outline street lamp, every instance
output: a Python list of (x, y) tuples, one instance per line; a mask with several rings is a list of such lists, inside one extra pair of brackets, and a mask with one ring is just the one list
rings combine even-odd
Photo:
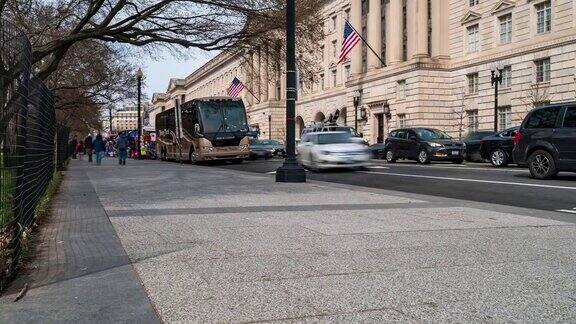
[(138, 159), (142, 159), (141, 152), (141, 140), (142, 132), (141, 111), (141, 90), (143, 74), (143, 73), (140, 67), (136, 73), (138, 91), (137, 96), (137, 100), (138, 117), (137, 121), (138, 125), (137, 124), (138, 129), (137, 144), (137, 153)]
[(494, 107), (494, 132), (498, 132), (498, 95), (499, 87), (502, 83), (502, 75), (503, 69), (499, 64), (498, 66), (494, 66), (491, 70), (491, 83), (495, 90)]
[(295, 55), (296, 33), (296, 9), (295, 0), (288, 0), (286, 10), (287, 23), (286, 32), (287, 68), (286, 79), (287, 88), (286, 89), (286, 157), (283, 164), (276, 172), (276, 182), (306, 182), (306, 177), (305, 170), (298, 163), (295, 156), (295, 110), (297, 95), (296, 72), (296, 59)]
[(354, 93), (353, 102), (355, 110), (354, 118), (355, 126), (355, 130), (358, 134), (358, 107), (360, 103), (360, 93), (359, 91), (355, 91)]

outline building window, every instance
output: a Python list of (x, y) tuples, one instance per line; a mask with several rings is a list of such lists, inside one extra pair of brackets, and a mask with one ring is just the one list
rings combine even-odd
[(512, 14), (508, 14), (503, 16), (499, 17), (500, 29), (500, 43), (502, 44), (506, 44), (511, 43), (512, 39)]
[(407, 126), (406, 119), (406, 114), (398, 114), (398, 127), (401, 128), (405, 128)]
[[(367, 49), (368, 51), (366, 44), (365, 46), (364, 42), (361, 42), (362, 50), (362, 72), (365, 73), (366, 73), (368, 69), (367, 64), (367, 56), (368, 54)], [(367, 28), (365, 25), (362, 29), (362, 36), (365, 40), (367, 37)], [(367, 19), (362, 19), (365, 20)]]
[(502, 71), (502, 86), (503, 88), (507, 88), (511, 87), (512, 83), (512, 73), (511, 66), (505, 66)]
[(325, 52), (324, 54), (325, 47), (323, 46), (320, 47), (321, 60), (321, 64), (323, 64), (325, 59)]
[(337, 16), (333, 16), (332, 19), (332, 31), (336, 31), (337, 27)]
[(320, 80), (320, 90), (324, 90), (325, 89), (325, 85), (324, 74), (320, 74), (319, 76)]
[(468, 94), (474, 94), (478, 93), (479, 76), (478, 73), (472, 73), (474, 74), (469, 74), (467, 75), (468, 87)]
[(338, 55), (337, 45), (337, 41), (335, 40), (333, 41), (332, 42), (332, 46), (333, 58), (336, 58)]
[(479, 25), (478, 24), (467, 27), (468, 43), (468, 52), (477, 52), (479, 49)]
[(510, 106), (506, 106), (504, 107), (499, 107), (498, 110), (498, 125), (499, 131), (502, 131), (512, 126), (511, 119), (511, 108)]
[(350, 21), (350, 9), (346, 9), (345, 12), (345, 17), (346, 21)]
[(536, 81), (537, 83), (544, 82), (549, 82), (550, 80), (550, 60), (551, 59), (548, 58), (544, 59), (535, 61), (536, 73)]
[(332, 87), (334, 87), (334, 89), (337, 85), (337, 70), (335, 69), (333, 70), (332, 71)]
[(478, 110), (470, 110), (472, 111), (467, 111), (468, 126), (468, 130), (469, 132), (473, 132), (478, 131), (479, 127), (479, 121), (478, 114)]
[(479, 4), (479, 0), (469, 0), (469, 6), (471, 7), (475, 6)]
[(344, 69), (345, 76), (345, 80), (348, 80), (350, 77), (351, 73), (351, 69), (350, 65), (346, 65), (348, 66), (345, 66), (345, 71)]
[(401, 100), (406, 98), (406, 80), (399, 80), (397, 84), (397, 97), (400, 101)]
[(536, 5), (537, 25), (537, 33), (539, 34), (549, 32), (551, 31), (551, 1), (546, 1)]

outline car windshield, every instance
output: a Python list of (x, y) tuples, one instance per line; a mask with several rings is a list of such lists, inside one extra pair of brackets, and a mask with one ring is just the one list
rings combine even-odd
[(329, 129), (330, 131), (345, 132), (349, 133), (354, 136), (359, 136), (354, 129), (350, 127), (340, 126), (335, 126), (333, 127), (329, 127)]
[(445, 133), (439, 130), (433, 129), (416, 129), (415, 132), (417, 133), (418, 137), (424, 140), (449, 139), (451, 139), (451, 137)]
[(327, 144), (352, 143), (351, 142), (351, 137), (349, 133), (340, 132), (336, 133), (322, 133), (318, 134), (318, 144), (322, 145)]
[(248, 131), (248, 128), (246, 120), (245, 110), (242, 104), (237, 101), (208, 101), (206, 102), (202, 102), (199, 106), (201, 111), (202, 119), (203, 132), (208, 133)]

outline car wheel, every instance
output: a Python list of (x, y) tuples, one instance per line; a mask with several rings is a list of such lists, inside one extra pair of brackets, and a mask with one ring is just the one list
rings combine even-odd
[(385, 156), (387, 162), (390, 163), (395, 163), (397, 159), (392, 149), (390, 149), (386, 151)]
[(551, 154), (544, 150), (538, 150), (532, 153), (528, 159), (528, 164), (530, 172), (532, 177), (538, 179), (550, 179), (554, 177), (558, 172), (555, 163), (554, 159)]
[(192, 164), (197, 164), (197, 158), (195, 154), (194, 153), (194, 149), (192, 146), (189, 153), (189, 163)]
[(318, 167), (317, 163), (314, 159), (313, 155), (311, 153), (310, 158), (310, 164), (309, 168), (310, 170), (315, 172), (319, 172), (321, 170)]
[(491, 164), (496, 167), (503, 167), (507, 166), (508, 162), (508, 157), (506, 153), (501, 149), (497, 149), (491, 152), (490, 158)]
[(428, 152), (424, 149), (422, 149), (419, 153), (418, 158), (418, 162), (421, 164), (429, 164), (430, 162), (430, 158)]

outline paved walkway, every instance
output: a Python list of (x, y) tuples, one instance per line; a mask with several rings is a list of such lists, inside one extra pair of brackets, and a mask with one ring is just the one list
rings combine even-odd
[[(251, 174), (208, 167), (149, 161), (131, 162), (123, 169), (110, 160), (99, 168), (75, 162), (67, 176), (65, 189), (56, 206), (57, 218), (74, 225), (52, 225), (61, 236), (46, 235), (47, 248), (42, 253), (50, 265), (32, 276), (39, 284), (20, 302), (12, 304), (10, 298), (0, 299), (0, 322), (70, 321), (129, 322), (155, 321), (152, 309), (138, 282), (138, 277), (163, 322), (402, 322), (423, 323), (460, 322), (576, 322), (576, 226), (571, 220), (540, 212), (361, 188), (320, 183), (296, 184), (276, 184), (271, 176)], [(109, 223), (109, 219), (133, 265), (128, 262)], [(85, 263), (100, 270), (83, 275)], [(65, 237), (78, 239), (67, 251)], [(88, 261), (78, 255), (94, 255)], [(37, 317), (22, 317), (29, 312)]]
[[(39, 234), (39, 253), (31, 268), (30, 272), (19, 277), (0, 300), (0, 323), (102, 323), (123, 322), (154, 323), (158, 321), (152, 306), (145, 293), (112, 225), (109, 220), (86, 173), (94, 171), (94, 167), (78, 161), (73, 161), (70, 171), (66, 172), (62, 188), (55, 202), (53, 215), (48, 223), (43, 225)], [(15, 303), (13, 301), (18, 292), (27, 282), (30, 288), (23, 299)]]

